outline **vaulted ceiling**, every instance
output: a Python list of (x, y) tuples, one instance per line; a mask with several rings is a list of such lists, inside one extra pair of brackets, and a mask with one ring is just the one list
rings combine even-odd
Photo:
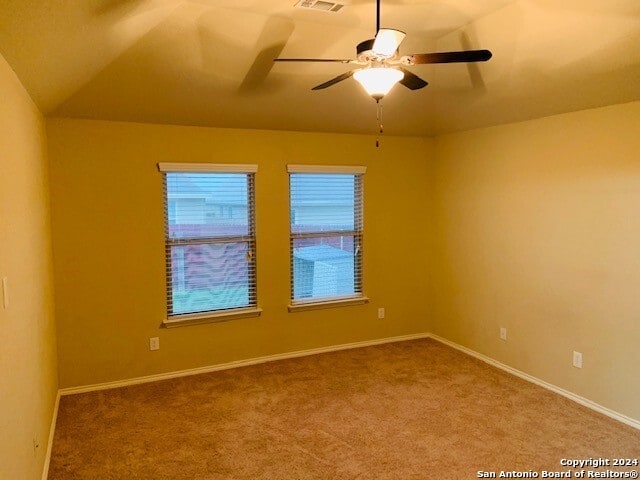
[[(375, 35), (375, 0), (350, 0), (338, 14), (294, 7), (295, 0), (3, 0), (0, 4), (0, 50), (45, 115), (188, 125), (361, 133), (374, 133), (376, 121), (375, 103), (352, 78), (325, 90), (311, 91), (312, 87), (352, 68), (343, 64), (272, 63), (275, 56), (298, 57), (354, 58), (356, 44)], [(400, 54), (469, 49), (490, 49), (494, 57), (487, 63), (407, 66), (430, 83), (425, 89), (412, 91), (398, 85), (383, 99), (385, 131), (393, 135), (430, 135), (504, 123), (640, 99), (640, 2), (636, 0), (382, 0), (382, 26), (406, 31)]]

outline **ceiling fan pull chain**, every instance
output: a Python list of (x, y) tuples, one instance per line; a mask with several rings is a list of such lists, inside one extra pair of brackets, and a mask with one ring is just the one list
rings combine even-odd
[(382, 105), (379, 100), (376, 101), (377, 115), (377, 129), (378, 133), (376, 139), (376, 147), (379, 147), (379, 138), (384, 132), (383, 133), (382, 114)]

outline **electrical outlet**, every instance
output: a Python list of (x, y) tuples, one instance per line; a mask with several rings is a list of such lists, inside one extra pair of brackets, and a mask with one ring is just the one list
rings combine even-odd
[(500, 327), (500, 339), (506, 341), (507, 339), (507, 331), (506, 327)]
[(151, 337), (149, 340), (149, 349), (152, 351), (159, 350), (160, 347), (159, 342), (159, 337)]
[(582, 358), (582, 353), (580, 352), (574, 351), (573, 354), (573, 366), (577, 368), (582, 368), (583, 359)]
[(378, 319), (384, 319), (385, 317), (385, 308), (383, 307), (379, 308), (378, 309)]

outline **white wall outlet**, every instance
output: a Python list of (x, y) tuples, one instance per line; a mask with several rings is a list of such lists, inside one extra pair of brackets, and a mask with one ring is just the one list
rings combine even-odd
[(506, 327), (500, 327), (500, 339), (506, 341), (507, 339), (507, 331)]
[(378, 307), (378, 319), (384, 319), (385, 317), (385, 309), (384, 307), (380, 307), (379, 309)]
[(3, 301), (3, 305), (4, 309), (7, 309), (9, 305), (8, 281), (8, 277), (3, 277), (2, 280)]
[(159, 342), (159, 337), (151, 337), (149, 340), (149, 348), (151, 351), (158, 350), (159, 350), (160, 347)]
[(582, 353), (580, 352), (574, 351), (573, 354), (573, 366), (577, 368), (582, 368), (582, 362), (583, 364), (582, 357)]

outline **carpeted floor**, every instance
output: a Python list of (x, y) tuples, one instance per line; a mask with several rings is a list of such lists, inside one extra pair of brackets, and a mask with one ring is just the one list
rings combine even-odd
[[(49, 475), (50, 480), (107, 479), (236, 479), (353, 479), (479, 479), (479, 471), (517, 471), (554, 472), (579, 471), (560, 465), (561, 459), (616, 458), (640, 458), (640, 431), (596, 413), (548, 391), (507, 374), (433, 340), (427, 339), (342, 351), (135, 386), (63, 397), (60, 404)], [(619, 472), (623, 470), (612, 466), (598, 468)]]

